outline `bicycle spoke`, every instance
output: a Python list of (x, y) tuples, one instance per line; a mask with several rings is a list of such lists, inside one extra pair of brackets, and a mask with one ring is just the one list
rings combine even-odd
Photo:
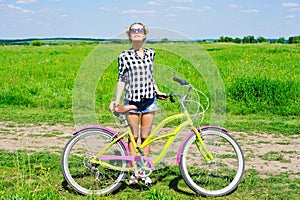
[(196, 144), (196, 137), (194, 136), (189, 139), (184, 147), (182, 159), (180, 167), (183, 177), (189, 186), (196, 192), (206, 196), (221, 196), (234, 190), (237, 186), (243, 173), (244, 165), (243, 156), (238, 146), (232, 138), (226, 134), (215, 130), (210, 130), (203, 133), (202, 137), (206, 147), (215, 159), (215, 163), (207, 163), (200, 152)]
[[(98, 130), (91, 129), (85, 132), (81, 133), (70, 142), (63, 155), (63, 169), (65, 177), (69, 183), (71, 185), (79, 192), (83, 194), (97, 193), (102, 194), (109, 192), (111, 192), (116, 189), (121, 185), (122, 181), (125, 177), (126, 173), (121, 171), (115, 171), (102, 166), (91, 162), (92, 158), (105, 147), (112, 136), (110, 133)], [(111, 147), (106, 153), (106, 155), (126, 155), (126, 152), (120, 142), (118, 142)], [(116, 160), (109, 160), (105, 162), (107, 162), (111, 165), (122, 167), (126, 167), (128, 161)]]

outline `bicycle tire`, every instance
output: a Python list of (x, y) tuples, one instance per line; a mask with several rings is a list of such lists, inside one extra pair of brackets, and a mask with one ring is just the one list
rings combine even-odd
[(207, 163), (199, 151), (195, 142), (197, 138), (195, 134), (192, 134), (186, 141), (183, 146), (179, 165), (181, 174), (184, 180), (189, 187), (191, 189), (196, 193), (208, 197), (214, 197), (223, 196), (231, 193), (236, 190), (243, 176), (245, 164), (243, 153), (239, 145), (234, 138), (229, 135), (225, 130), (215, 127), (211, 127), (200, 130), (201, 136), (207, 148), (214, 157), (216, 162), (212, 164)]
[[(74, 137), (69, 140), (64, 149), (62, 156), (62, 171), (67, 183), (78, 192), (84, 195), (93, 194), (102, 194), (111, 193), (117, 190), (122, 184), (126, 176), (126, 172), (122, 171), (117, 171), (99, 166), (93, 166), (89, 163), (89, 159), (95, 155), (115, 137), (114, 134), (106, 130), (99, 128), (85, 128), (87, 129), (80, 130)], [(121, 141), (117, 141), (104, 155), (120, 155), (124, 156), (128, 154), (125, 147)], [(123, 161), (115, 161), (109, 160), (110, 164), (126, 167), (129, 162)]]

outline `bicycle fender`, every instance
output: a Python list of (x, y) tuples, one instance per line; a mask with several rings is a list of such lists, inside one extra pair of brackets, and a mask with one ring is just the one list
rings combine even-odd
[[(73, 136), (74, 134), (74, 136), (80, 132), (87, 129), (99, 129), (112, 133), (117, 139), (119, 136), (119, 134), (114, 131), (113, 130), (106, 127), (98, 126), (88, 126), (86, 127), (85, 127), (75, 131), (75, 132), (72, 133)], [(124, 146), (128, 155), (130, 155), (130, 150), (129, 152), (128, 146), (123, 139), (120, 139), (120, 143), (121, 141)]]
[[(181, 160), (182, 150), (184, 145), (189, 138), (194, 134), (196, 133), (192, 132), (188, 134), (181, 143), (179, 147), (177, 157), (177, 161), (176, 159), (177, 164), (179, 164)], [(223, 131), (227, 132), (229, 131), (221, 127), (215, 126), (202, 126), (204, 127), (199, 127), (198, 129), (199, 131), (203, 131), (203, 130), (211, 128), (214, 129), (221, 129)]]

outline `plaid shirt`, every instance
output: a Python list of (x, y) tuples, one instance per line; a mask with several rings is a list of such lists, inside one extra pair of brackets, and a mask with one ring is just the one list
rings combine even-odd
[(145, 99), (152, 99), (155, 95), (155, 84), (153, 72), (153, 63), (155, 55), (155, 51), (150, 49), (144, 48), (144, 58), (140, 58), (138, 54), (132, 49), (124, 51), (119, 55), (118, 60), (118, 66), (119, 72), (118, 77), (119, 81), (125, 82), (125, 98), (130, 101), (139, 102)]

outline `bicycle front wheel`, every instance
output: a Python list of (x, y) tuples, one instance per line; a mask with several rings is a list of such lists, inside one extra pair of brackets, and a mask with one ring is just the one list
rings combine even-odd
[[(63, 174), (67, 182), (78, 192), (85, 195), (90, 194), (103, 194), (110, 193), (118, 189), (121, 185), (127, 174), (123, 171), (116, 171), (90, 162), (90, 160), (115, 138), (115, 135), (108, 131), (100, 128), (87, 128), (80, 131), (72, 138), (68, 142), (63, 152), (62, 159), (62, 168)], [(105, 155), (121, 155), (123, 156), (128, 155), (126, 149), (121, 141), (118, 141), (105, 152)], [(121, 167), (126, 167), (127, 163), (126, 161), (118, 160), (114, 161), (109, 159), (109, 164)]]
[(187, 140), (183, 146), (181, 154), (181, 159), (179, 165), (182, 176), (188, 186), (195, 192), (203, 196), (212, 196), (214, 197), (226, 195), (234, 191), (240, 182), (244, 172), (244, 157), (241, 149), (237, 142), (225, 131), (219, 128), (209, 127), (211, 128), (206, 128), (200, 131), (205, 146), (215, 159), (215, 163), (208, 163), (203, 157), (199, 150), (198, 140), (195, 134), (191, 135)]

